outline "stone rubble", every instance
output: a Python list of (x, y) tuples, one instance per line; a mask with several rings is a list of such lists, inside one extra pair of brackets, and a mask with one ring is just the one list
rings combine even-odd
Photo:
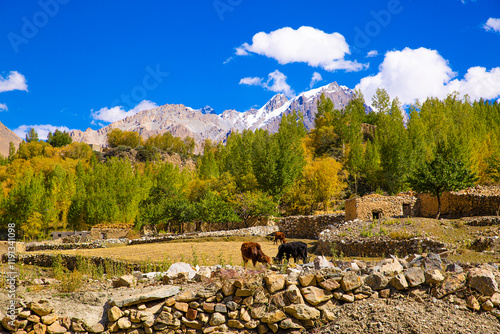
[[(335, 319), (341, 305), (358, 303), (365, 300), (398, 300), (405, 298), (420, 303), (427, 301), (434, 303), (439, 300), (451, 303), (460, 309), (486, 313), (500, 319), (500, 292), (498, 287), (500, 272), (497, 264), (485, 264), (474, 267), (467, 266), (460, 271), (441, 260), (438, 254), (411, 255), (404, 258), (393, 257), (374, 263), (353, 262), (333, 263), (323, 258), (317, 261), (316, 270), (313, 264), (298, 265), (294, 268), (272, 265), (268, 270), (249, 270), (236, 266), (219, 266), (198, 268), (204, 275), (191, 275), (178, 272), (184, 279), (182, 286), (164, 285), (147, 294), (139, 294), (110, 301), (104, 317), (97, 323), (87, 323), (83, 320), (59, 315), (47, 300), (26, 303), (18, 301), (17, 317), (14, 322), (8, 317), (3, 318), (1, 324), (5, 331), (18, 334), (110, 333), (143, 334), (163, 333), (274, 333), (279, 332), (302, 333)], [(136, 282), (136, 276), (128, 275), (119, 280)]]

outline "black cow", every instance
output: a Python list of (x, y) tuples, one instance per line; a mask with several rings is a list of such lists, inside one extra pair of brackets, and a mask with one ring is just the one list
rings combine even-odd
[(294, 262), (297, 263), (297, 259), (302, 259), (304, 264), (307, 260), (307, 244), (303, 242), (299, 241), (292, 242), (286, 243), (280, 245), (278, 249), (278, 254), (274, 259), (276, 263), (280, 263), (285, 255), (288, 262), (291, 256), (294, 258)]

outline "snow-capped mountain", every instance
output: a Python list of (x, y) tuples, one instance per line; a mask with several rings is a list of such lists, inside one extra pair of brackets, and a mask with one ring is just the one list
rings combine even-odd
[(84, 132), (77, 130), (70, 133), (74, 141), (85, 142), (105, 146), (107, 133), (113, 129), (118, 128), (125, 131), (138, 131), (144, 139), (165, 132), (170, 132), (175, 136), (181, 137), (192, 136), (198, 143), (202, 143), (206, 138), (215, 141), (224, 141), (232, 131), (241, 131), (247, 129), (253, 130), (261, 128), (273, 132), (277, 132), (282, 115), (290, 113), (294, 110), (302, 112), (305, 126), (309, 129), (314, 126), (314, 120), (317, 110), (317, 102), (322, 94), (331, 99), (336, 108), (344, 108), (353, 97), (354, 92), (350, 89), (333, 82), (328, 85), (304, 92), (289, 100), (284, 94), (276, 94), (261, 109), (251, 109), (245, 112), (239, 112), (235, 110), (227, 110), (219, 115), (215, 114), (212, 108), (208, 106), (198, 110), (182, 105), (169, 104), (152, 109), (142, 111), (134, 115), (113, 123), (96, 131), (89, 128)]

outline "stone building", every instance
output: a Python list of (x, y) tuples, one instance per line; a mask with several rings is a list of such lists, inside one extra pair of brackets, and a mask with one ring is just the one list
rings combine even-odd
[(388, 217), (403, 217), (414, 216), (418, 215), (417, 197), (407, 194), (400, 194), (396, 196), (384, 196), (376, 194), (371, 194), (367, 196), (352, 198), (345, 201), (345, 220), (347, 221), (356, 219), (369, 220), (373, 220)]
[(125, 238), (129, 232), (133, 229), (133, 224), (97, 224), (91, 228), (90, 235), (91, 233), (91, 240), (97, 240), (114, 239)]

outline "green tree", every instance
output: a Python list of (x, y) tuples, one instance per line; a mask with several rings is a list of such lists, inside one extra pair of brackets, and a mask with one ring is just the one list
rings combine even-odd
[(200, 202), (196, 203), (196, 216), (199, 221), (210, 224), (217, 224), (240, 221), (240, 218), (233, 209), (230, 204), (222, 199), (220, 195), (215, 192), (210, 190), (205, 195)]
[(277, 213), (277, 204), (272, 197), (262, 192), (257, 190), (235, 195), (232, 200), (233, 204), (233, 208), (239, 217), (243, 222), (245, 227), (249, 227), (250, 219), (253, 217), (262, 217), (260, 216), (268, 217)]
[(16, 152), (15, 144), (11, 141), (10, 143), (9, 141), (9, 153), (8, 157), (10, 163), (11, 162), (14, 160)]
[(460, 161), (456, 160), (445, 160), (439, 153), (434, 160), (424, 163), (424, 165), (417, 169), (409, 179), (412, 189), (418, 192), (427, 193), (438, 198), (438, 207), (436, 219), (439, 219), (441, 211), (441, 197), (444, 191), (457, 191), (472, 186), (476, 180), (476, 176)]
[(34, 141), (34, 142), (38, 142), (39, 140), (38, 134), (34, 128), (30, 128), (28, 132), (25, 137), (25, 141), (28, 143)]
[(49, 132), (48, 136), (47, 141), (52, 147), (60, 147), (68, 145), (72, 143), (72, 139), (69, 134), (66, 131), (62, 132), (60, 130), (56, 129), (54, 133), (50, 132)]

